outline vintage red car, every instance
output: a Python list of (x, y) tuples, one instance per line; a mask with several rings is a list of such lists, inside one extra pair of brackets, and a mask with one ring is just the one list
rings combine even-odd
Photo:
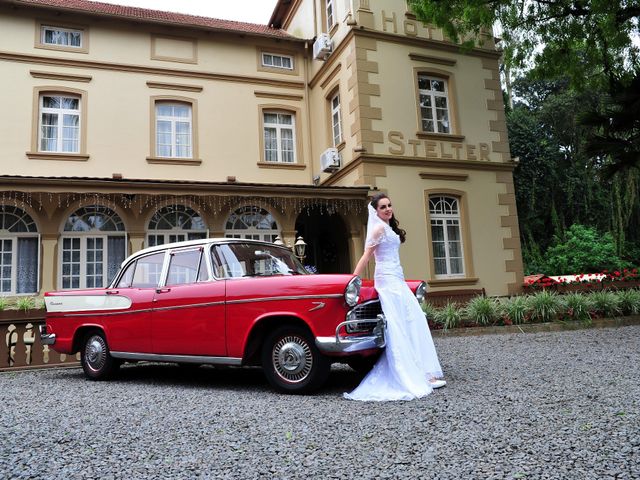
[[(41, 340), (60, 353), (74, 354), (80, 351), (82, 366), (87, 377), (97, 380), (111, 377), (123, 361), (175, 362), (180, 364), (261, 365), (269, 382), (279, 390), (294, 393), (310, 391), (325, 382), (332, 362), (344, 362), (359, 370), (370, 368), (385, 344), (384, 329), (385, 321), (372, 281), (362, 283), (359, 277), (347, 274), (309, 274), (289, 249), (266, 242), (241, 239), (205, 239), (162, 245), (145, 249), (127, 258), (109, 287), (104, 289), (58, 291), (45, 293), (46, 323), (41, 329)], [(425, 296), (426, 284), (417, 281), (408, 283), (420, 300)]]

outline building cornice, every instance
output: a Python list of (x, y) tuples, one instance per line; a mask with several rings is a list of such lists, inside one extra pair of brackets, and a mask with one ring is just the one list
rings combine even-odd
[(386, 166), (405, 166), (425, 168), (444, 169), (457, 169), (496, 172), (505, 171), (512, 172), (516, 165), (515, 162), (504, 163), (488, 161), (448, 160), (444, 160), (436, 158), (432, 158), (405, 156), (359, 153), (354, 159), (345, 165), (345, 166), (322, 182), (322, 186), (330, 186), (334, 185), (347, 175), (355, 170), (363, 164), (382, 164)]
[(274, 196), (339, 199), (367, 199), (368, 187), (319, 186), (286, 184), (243, 183), (229, 182), (170, 181), (146, 179), (119, 179), (103, 178), (7, 176), (0, 176), (0, 189), (7, 191), (18, 188), (25, 191), (36, 192), (45, 188), (49, 191), (59, 193), (73, 191), (81, 193), (94, 192), (108, 193), (112, 192), (136, 194), (151, 194), (171, 192), (177, 195), (186, 194), (231, 195)]
[(499, 59), (501, 56), (501, 52), (494, 50), (481, 49), (476, 47), (469, 49), (463, 49), (460, 45), (449, 42), (423, 38), (417, 37), (413, 37), (359, 27), (354, 29), (355, 34), (362, 37), (408, 45), (416, 46), (430, 49), (463, 55)]
[(83, 69), (92, 69), (114, 71), (120, 71), (153, 75), (170, 76), (186, 78), (195, 78), (237, 83), (244, 83), (260, 85), (266, 85), (283, 88), (304, 89), (304, 81), (294, 81), (276, 80), (272, 78), (223, 74), (190, 70), (176, 69), (106, 62), (60, 58), (55, 57), (13, 53), (0, 50), (0, 60), (12, 61), (22, 63), (69, 67)]

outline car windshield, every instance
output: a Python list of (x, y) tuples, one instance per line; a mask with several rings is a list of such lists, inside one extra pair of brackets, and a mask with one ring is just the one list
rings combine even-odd
[(246, 242), (248, 243), (233, 243), (217, 245), (212, 249), (212, 261), (217, 278), (223, 278), (284, 275), (299, 275), (308, 273), (300, 263), (293, 253), (284, 248), (263, 244)]

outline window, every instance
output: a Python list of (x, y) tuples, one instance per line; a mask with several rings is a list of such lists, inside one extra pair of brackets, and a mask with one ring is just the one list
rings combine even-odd
[(335, 11), (334, 0), (326, 0), (326, 5), (325, 9), (326, 17), (326, 21), (327, 33), (331, 30), (335, 23)]
[(41, 37), (40, 41), (44, 45), (63, 46), (81, 49), (83, 46), (83, 31), (74, 29), (64, 28), (46, 25), (41, 25)]
[(39, 151), (43, 152), (80, 153), (80, 98), (75, 96), (48, 94), (42, 94), (39, 98)]
[(203, 219), (199, 214), (189, 207), (182, 205), (173, 205), (164, 207), (157, 211), (150, 220), (148, 228), (147, 241), (147, 246), (153, 246), (180, 241), (202, 239), (207, 238), (208, 232)]
[(179, 158), (193, 158), (192, 139), (192, 108), (190, 104), (165, 102), (157, 102), (155, 107), (156, 125), (156, 154), (158, 157)]
[(37, 228), (31, 217), (25, 211), (13, 206), (0, 206), (0, 295), (32, 294), (38, 291), (39, 239), (37, 232)]
[(126, 236), (123, 222), (115, 212), (106, 207), (95, 205), (81, 208), (68, 217), (65, 223), (61, 240), (62, 246), (60, 254), (60, 277), (62, 289), (75, 288), (89, 288), (104, 287), (108, 285), (119, 269), (120, 265), (126, 256)]
[(423, 74), (418, 74), (418, 88), (421, 128), (423, 132), (444, 133), (451, 133), (448, 91), (447, 80)]
[(457, 198), (442, 196), (430, 196), (429, 201), (429, 208), (431, 223), (431, 235), (435, 273), (436, 276), (464, 276), (464, 264), (459, 203)]
[(206, 271), (206, 264), (201, 261), (203, 257), (201, 248), (198, 249), (174, 252), (171, 253), (166, 285), (175, 285), (191, 283), (198, 281), (201, 277), (200, 270), (203, 266)]
[(273, 216), (263, 208), (256, 206), (246, 206), (238, 209), (230, 215), (225, 226), (225, 237), (230, 238), (243, 238), (273, 242), (280, 233), (278, 226)]
[(263, 112), (264, 144), (264, 156), (266, 162), (291, 163), (296, 163), (295, 142), (295, 115), (290, 113), (268, 112)]
[(159, 285), (161, 277), (165, 255), (164, 251), (163, 252), (147, 255), (128, 265), (125, 271), (122, 275), (117, 285), (117, 288), (126, 288), (130, 287), (137, 288), (153, 288)]
[(262, 52), (262, 65), (266, 67), (279, 68), (289, 70), (293, 70), (293, 57), (288, 55), (275, 54), (271, 53), (266, 53)]
[(330, 99), (331, 109), (331, 118), (332, 130), (333, 146), (335, 147), (339, 145), (343, 141), (342, 132), (340, 104), (340, 96), (338, 92)]

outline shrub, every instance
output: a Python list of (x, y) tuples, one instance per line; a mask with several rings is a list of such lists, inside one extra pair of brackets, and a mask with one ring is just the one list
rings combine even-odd
[(503, 318), (505, 324), (520, 324), (525, 323), (529, 315), (530, 315), (528, 297), (524, 296), (517, 296), (502, 300), (499, 306), (499, 311)]
[(627, 315), (636, 315), (640, 313), (640, 290), (630, 289), (628, 290), (621, 290), (617, 292), (617, 296), (619, 301), (619, 306), (622, 314)]
[(36, 303), (34, 298), (32, 297), (21, 297), (16, 301), (16, 305), (17, 309), (26, 312), (30, 310), (35, 308)]
[(588, 321), (591, 319), (590, 314), (590, 307), (591, 303), (588, 296), (586, 296), (580, 293), (572, 293), (564, 296), (563, 300), (567, 315), (573, 320)]
[(462, 318), (462, 309), (455, 303), (447, 303), (447, 305), (436, 311), (435, 318), (436, 322), (442, 325), (443, 329), (447, 329), (454, 328), (460, 325)]
[(545, 255), (548, 274), (569, 274), (577, 272), (590, 273), (595, 273), (605, 270), (613, 270), (631, 267), (630, 263), (620, 258), (617, 254), (614, 240), (611, 233), (600, 234), (596, 229), (574, 223), (565, 233), (562, 238), (555, 238), (554, 244), (548, 248)]
[(589, 297), (591, 307), (599, 316), (606, 317), (610, 317), (615, 316), (621, 313), (621, 307), (619, 298), (615, 293), (607, 290), (592, 292)]
[(0, 298), (0, 311), (1, 311), (5, 310), (8, 304), (7, 300), (4, 298)]
[(498, 312), (496, 303), (494, 299), (489, 297), (479, 296), (472, 299), (467, 305), (465, 309), (466, 317), (472, 322), (478, 325), (487, 325), (495, 323), (498, 316)]
[(427, 302), (421, 304), (422, 309), (425, 314), (428, 323), (430, 328), (440, 328), (440, 327), (436, 319), (437, 313), (437, 308), (433, 305)]
[(549, 322), (555, 320), (562, 309), (561, 301), (556, 293), (548, 290), (544, 290), (529, 297), (528, 302), (531, 314), (531, 319), (538, 322)]

